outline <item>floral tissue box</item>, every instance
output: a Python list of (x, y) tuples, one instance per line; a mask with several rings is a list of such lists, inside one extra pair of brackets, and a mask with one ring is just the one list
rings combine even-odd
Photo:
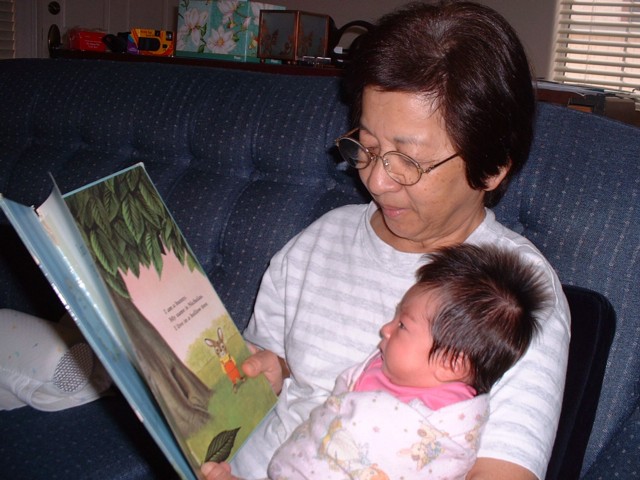
[(176, 42), (176, 56), (202, 58), (209, 58), (247, 62), (258, 62), (257, 54), (260, 14), (260, 10), (284, 10), (285, 7), (265, 3), (242, 0), (180, 0), (178, 8), (178, 20)]

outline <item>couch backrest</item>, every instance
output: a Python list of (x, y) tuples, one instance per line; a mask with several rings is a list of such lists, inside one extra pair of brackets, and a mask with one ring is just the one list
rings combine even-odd
[(597, 116), (547, 104), (539, 104), (536, 135), (529, 159), (524, 169), (511, 186), (496, 211), (498, 218), (506, 225), (522, 234), (534, 242), (556, 269), (563, 283), (586, 287), (604, 294), (614, 306), (617, 316), (616, 334), (611, 349), (596, 419), (584, 461), (585, 469), (593, 462), (598, 452), (628, 415), (640, 396), (640, 260), (640, 129)]
[[(340, 204), (366, 201), (366, 195), (351, 173), (336, 167), (332, 141), (347, 129), (347, 107), (339, 101), (339, 82), (336, 78), (274, 75), (221, 69), (124, 62), (45, 60), (0, 61), (0, 193), (27, 204), (39, 204), (50, 191), (50, 171), (65, 192), (142, 160), (237, 324), (242, 328), (248, 320), (259, 281), (270, 257), (294, 234), (322, 213)], [(543, 104), (539, 108), (535, 143), (528, 163), (495, 212), (506, 225), (530, 238), (550, 260), (564, 283), (587, 287), (605, 294), (616, 309), (618, 324), (596, 421), (585, 460), (588, 466), (638, 400), (640, 361), (639, 277), (640, 237), (640, 130), (601, 118)], [(62, 309), (3, 216), (0, 220), (0, 307), (11, 307), (51, 318), (62, 313)]]
[[(9, 198), (29, 204), (39, 204), (51, 190), (50, 171), (64, 193), (134, 163), (142, 161), (239, 327), (246, 325), (258, 285), (269, 259), (288, 239), (321, 214), (337, 205), (364, 201), (351, 173), (336, 168), (332, 141), (347, 130), (347, 107), (339, 101), (339, 79), (333, 78), (270, 75), (222, 69), (115, 62), (48, 60), (0, 61), (0, 104), (7, 114), (0, 116), (0, 191)], [(9, 255), (0, 254), (0, 306), (22, 309), (48, 318), (63, 312), (39, 273), (34, 273), (31, 261), (2, 217), (0, 252), (13, 252)]]

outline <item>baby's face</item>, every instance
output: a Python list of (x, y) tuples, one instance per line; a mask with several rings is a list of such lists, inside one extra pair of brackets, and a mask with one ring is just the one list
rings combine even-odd
[(383, 372), (394, 384), (399, 385), (417, 387), (429, 387), (436, 386), (442, 383), (437, 377), (437, 358), (429, 359), (429, 354), (433, 342), (430, 325), (440, 306), (439, 298), (435, 291), (420, 289), (412, 287), (405, 295), (397, 308), (393, 320), (384, 325), (381, 330), (382, 339), (379, 346), (382, 354), (383, 362)]

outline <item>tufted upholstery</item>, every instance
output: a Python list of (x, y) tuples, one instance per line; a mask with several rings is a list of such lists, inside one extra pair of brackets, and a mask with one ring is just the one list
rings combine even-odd
[[(284, 82), (277, 76), (234, 71), (141, 64), (132, 68), (130, 64), (59, 60), (0, 62), (1, 107), (7, 114), (0, 116), (0, 191), (9, 198), (29, 204), (39, 204), (51, 190), (50, 171), (65, 192), (134, 163), (143, 162), (209, 276), (213, 279), (234, 319), (243, 327), (247, 322), (259, 280), (271, 255), (302, 227), (328, 209), (348, 201), (361, 201), (349, 176), (335, 168), (335, 160), (329, 152), (333, 139), (346, 130), (346, 107), (338, 102), (337, 80), (309, 77), (292, 78)], [(33, 291), (30, 276), (22, 285), (6, 274), (0, 278), (0, 305), (52, 318), (62, 311), (49, 288)], [(24, 260), (2, 255), (0, 263), (20, 276)], [(3, 238), (15, 236), (5, 222), (2, 226)]]
[(605, 295), (612, 303), (617, 315), (617, 330), (611, 350), (595, 424), (585, 457), (584, 470), (590, 466), (598, 452), (610, 441), (614, 431), (627, 422), (640, 397), (640, 232), (640, 129), (573, 111), (541, 105), (536, 128), (536, 136), (529, 161), (497, 209), (497, 216), (504, 224), (532, 240), (555, 267), (562, 282), (589, 288)]
[[(246, 326), (261, 276), (271, 255), (290, 237), (323, 212), (344, 203), (365, 201), (366, 195), (350, 173), (337, 168), (331, 141), (347, 129), (347, 107), (340, 102), (339, 81), (334, 78), (278, 75), (209, 68), (138, 63), (70, 60), (16, 60), (0, 62), (0, 191), (10, 199), (38, 205), (50, 191), (50, 171), (65, 192), (142, 160), (239, 327)], [(556, 268), (563, 283), (590, 288), (606, 295), (616, 309), (617, 325), (595, 422), (582, 468), (591, 475), (614, 458), (637, 466), (637, 457), (612, 456), (611, 448), (621, 442), (626, 451), (637, 452), (640, 439), (629, 434), (639, 405), (640, 296), (638, 291), (640, 246), (640, 131), (602, 118), (547, 105), (540, 105), (535, 144), (528, 163), (496, 210), (499, 220), (533, 240)], [(46, 414), (26, 408), (0, 414), (0, 470), (13, 478), (80, 478), (98, 473), (97, 478), (163, 478), (170, 470), (153, 444), (129, 417), (120, 397), (112, 397), (68, 411)], [(13, 308), (53, 319), (63, 314), (61, 305), (2, 216), (0, 220), (0, 308)]]

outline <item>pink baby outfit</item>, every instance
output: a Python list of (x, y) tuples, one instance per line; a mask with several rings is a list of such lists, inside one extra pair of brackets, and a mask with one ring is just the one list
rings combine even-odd
[(445, 383), (432, 388), (400, 386), (392, 383), (384, 374), (382, 368), (382, 359), (381, 355), (375, 355), (369, 362), (360, 376), (354, 384), (353, 391), (359, 392), (368, 391), (386, 391), (405, 403), (409, 403), (415, 399), (419, 400), (432, 410), (436, 410), (451, 404), (472, 398), (476, 395), (474, 388), (462, 382)]

